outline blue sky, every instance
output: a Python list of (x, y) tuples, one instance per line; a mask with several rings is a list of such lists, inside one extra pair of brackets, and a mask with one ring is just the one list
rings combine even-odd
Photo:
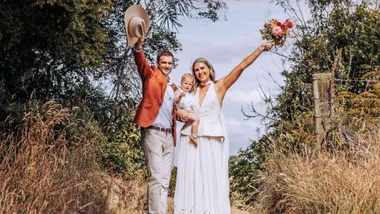
[[(219, 21), (214, 23), (206, 20), (195, 20), (183, 19), (179, 21), (183, 26), (179, 31), (178, 38), (182, 45), (183, 50), (175, 55), (179, 59), (178, 67), (173, 70), (171, 77), (174, 82), (179, 84), (181, 75), (190, 71), (192, 63), (197, 57), (203, 57), (209, 60), (213, 65), (216, 72), (216, 78), (219, 79), (227, 74), (248, 55), (256, 49), (263, 41), (259, 30), (262, 29), (265, 22), (272, 18), (276, 18), (281, 21), (289, 17), (280, 6), (277, 6), (268, 0), (228, 0), (228, 9), (225, 13), (227, 21), (223, 18)], [(263, 53), (250, 67), (246, 69), (240, 78), (229, 90), (226, 95), (223, 105), (223, 109), (228, 125), (228, 132), (230, 139), (230, 155), (235, 155), (240, 148), (245, 148), (250, 144), (250, 140), (256, 140), (265, 132), (265, 128), (261, 123), (261, 118), (247, 120), (241, 112), (241, 108), (245, 109), (248, 113), (251, 103), (259, 112), (265, 112), (266, 107), (261, 98), (261, 91), (259, 87), (261, 85), (267, 95), (274, 96), (279, 93), (279, 86), (270, 78), (269, 72), (278, 83), (283, 85), (283, 79), (280, 73), (288, 64), (283, 65), (280, 57), (273, 53)], [(279, 49), (279, 52), (285, 52), (290, 50), (291, 42), (289, 42), (287, 46)], [(179, 126), (184, 125), (179, 122)]]

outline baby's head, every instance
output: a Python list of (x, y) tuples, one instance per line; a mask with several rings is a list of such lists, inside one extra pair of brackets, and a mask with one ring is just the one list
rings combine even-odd
[(181, 88), (185, 91), (188, 92), (192, 91), (194, 83), (194, 76), (192, 74), (188, 73), (187, 73), (182, 76), (180, 84), (181, 84)]

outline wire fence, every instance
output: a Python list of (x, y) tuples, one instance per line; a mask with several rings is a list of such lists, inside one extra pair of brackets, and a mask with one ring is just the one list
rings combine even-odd
[[(346, 130), (340, 132), (350, 133), (349, 129), (360, 129), (360, 122), (364, 122), (364, 124), (370, 124), (375, 125), (380, 123), (380, 80), (374, 79), (361, 79), (355, 80), (332, 78), (334, 73), (322, 73), (320, 74), (314, 74), (313, 78), (315, 118), (316, 148), (318, 148), (324, 141), (326, 143), (327, 135), (331, 134), (334, 127), (338, 127), (338, 130)], [(355, 87), (349, 83), (363, 83), (366, 85), (360, 85), (360, 87)]]
[(373, 82), (376, 83), (380, 83), (380, 80), (349, 80), (345, 79), (347, 80), (341, 79), (334, 79), (335, 82), (360, 82), (369, 83)]

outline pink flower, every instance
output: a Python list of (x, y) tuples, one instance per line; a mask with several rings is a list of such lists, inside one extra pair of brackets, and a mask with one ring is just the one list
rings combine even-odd
[(277, 26), (273, 28), (272, 31), (272, 35), (276, 37), (278, 37), (282, 35), (282, 30), (280, 26)]

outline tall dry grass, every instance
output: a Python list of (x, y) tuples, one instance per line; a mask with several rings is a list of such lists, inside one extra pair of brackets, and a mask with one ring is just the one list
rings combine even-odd
[(104, 138), (95, 123), (74, 113), (53, 102), (48, 102), (41, 107), (29, 108), (24, 117), (24, 122), (17, 127), (16, 131), (3, 132), (0, 144), (0, 214), (17, 213), (143, 213), (143, 203), (146, 192), (146, 185), (142, 178), (135, 178), (130, 181), (115, 178), (102, 171), (97, 162), (98, 154), (98, 145)]
[(380, 213), (380, 161), (379, 157), (380, 151), (380, 132), (378, 128), (371, 127), (363, 132), (355, 134), (362, 146), (358, 149), (353, 149), (337, 150), (333, 152), (321, 152), (315, 155), (308, 155), (292, 154), (285, 156), (277, 151), (270, 155), (265, 165), (266, 171), (260, 173), (258, 182), (260, 186), (258, 199), (251, 210), (252, 213), (290, 213), (294, 214), (303, 213), (335, 213), (339, 214), (348, 213), (356, 214), (371, 213)]

